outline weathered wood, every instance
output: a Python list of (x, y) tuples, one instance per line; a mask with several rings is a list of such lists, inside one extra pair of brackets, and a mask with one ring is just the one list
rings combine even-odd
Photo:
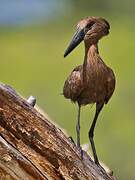
[(114, 180), (114, 177), (106, 173), (104, 169), (95, 165), (95, 164), (87, 154), (88, 153), (84, 153), (84, 158), (82, 161), (79, 151), (73, 142), (58, 128), (50, 122), (47, 118), (42, 115), (25, 100), (18, 95), (12, 88), (6, 85), (0, 84), (0, 176), (4, 179), (26, 179), (24, 180), (39, 179), (59, 180), (63, 179), (68, 180), (74, 179), (72, 180), (103, 180)]

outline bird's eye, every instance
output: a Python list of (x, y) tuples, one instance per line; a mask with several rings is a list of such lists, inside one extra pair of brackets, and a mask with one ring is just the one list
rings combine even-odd
[(85, 27), (89, 29), (93, 27), (92, 26), (96, 23), (92, 21), (91, 22), (87, 24), (88, 25)]
[(89, 24), (85, 27), (89, 29), (90, 27), (91, 29), (91, 25)]

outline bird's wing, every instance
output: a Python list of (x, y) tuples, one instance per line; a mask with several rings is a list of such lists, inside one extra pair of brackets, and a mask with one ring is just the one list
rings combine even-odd
[(78, 66), (71, 72), (71, 73), (65, 82), (63, 90), (63, 93), (65, 97), (72, 100), (73, 101), (77, 101), (78, 96), (79, 96), (83, 89), (83, 84), (82, 71), (82, 67), (83, 69), (82, 65)]
[(115, 76), (112, 70), (111, 69), (110, 67), (109, 70), (110, 68), (109, 72), (110, 72), (109, 76), (107, 80), (106, 86), (107, 94), (105, 99), (105, 103), (107, 104), (113, 93), (115, 88)]

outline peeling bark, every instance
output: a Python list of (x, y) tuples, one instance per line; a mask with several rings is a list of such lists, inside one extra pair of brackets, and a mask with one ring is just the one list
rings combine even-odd
[(88, 154), (84, 152), (84, 156), (82, 161), (80, 153), (75, 144), (57, 127), (49, 121), (47, 117), (43, 116), (24, 99), (17, 94), (12, 88), (6, 85), (0, 84), (0, 176), (4, 179), (19, 179), (32, 180), (34, 179), (65, 180), (114, 180), (115, 178), (109, 174), (107, 174), (103, 168), (96, 165), (91, 159)]

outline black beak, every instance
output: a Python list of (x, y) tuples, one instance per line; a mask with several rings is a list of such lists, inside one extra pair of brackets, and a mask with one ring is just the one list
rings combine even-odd
[(76, 33), (74, 35), (69, 45), (64, 54), (64, 57), (66, 57), (71, 51), (77, 47), (77, 45), (79, 45), (84, 38), (85, 34), (83, 29), (78, 29)]

